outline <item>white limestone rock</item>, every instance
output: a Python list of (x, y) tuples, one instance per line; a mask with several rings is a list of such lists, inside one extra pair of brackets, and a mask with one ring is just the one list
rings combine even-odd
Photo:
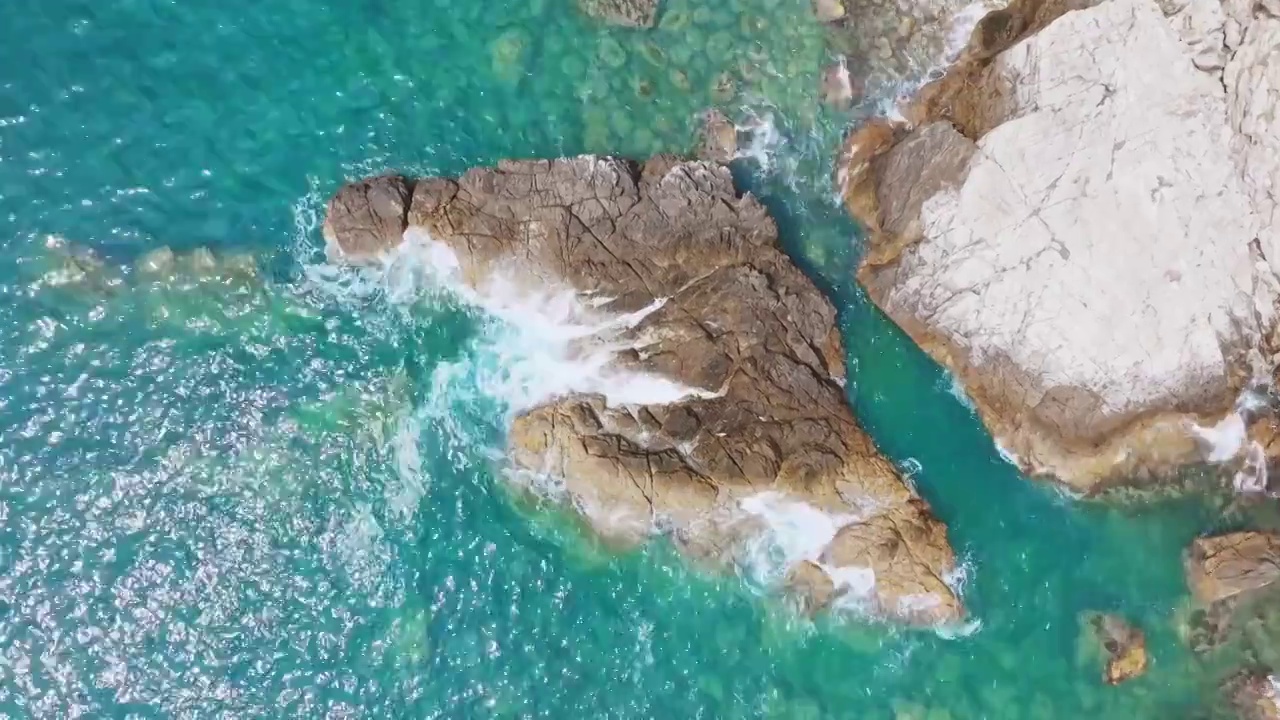
[[(1271, 328), (1276, 282), (1268, 263), (1278, 261), (1274, 196), (1280, 129), (1275, 114), (1280, 83), (1279, 24), (1272, 18), (1251, 20), (1233, 57), (1228, 62), (1227, 14), (1215, 0), (1158, 6), (1154, 0), (1112, 0), (1061, 15), (1042, 28), (1047, 1), (1024, 0), (1009, 9), (1030, 18), (1021, 25), (1001, 19), (997, 31), (975, 33), (974, 42), (1012, 26), (1032, 33), (968, 74), (963, 91), (985, 103), (980, 124), (954, 116), (962, 102), (935, 103), (906, 138), (871, 163), (875, 201), (849, 198), (849, 205), (871, 230), (871, 250), (859, 276), (877, 304), (963, 382), (997, 441), (1031, 471), (1053, 475), (1079, 491), (1095, 491), (1117, 477), (1167, 469), (1208, 455), (1193, 426), (1213, 423), (1229, 412), (1249, 370), (1242, 359)], [(947, 163), (969, 156), (941, 183), (931, 153), (911, 150), (925, 136), (941, 137), (926, 121), (953, 124), (972, 136), (948, 139)], [(1217, 70), (1226, 65), (1227, 94)]]

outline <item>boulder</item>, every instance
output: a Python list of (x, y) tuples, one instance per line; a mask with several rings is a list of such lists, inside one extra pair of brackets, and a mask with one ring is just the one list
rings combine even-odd
[(810, 606), (856, 606), (883, 617), (925, 624), (958, 620), (963, 610), (945, 579), (956, 569), (944, 526), (858, 425), (844, 392), (845, 359), (832, 305), (778, 247), (776, 226), (756, 198), (738, 193), (725, 166), (658, 156), (640, 166), (615, 158), (585, 156), (561, 160), (508, 162), (470, 171), (457, 180), (436, 177), (415, 182), (406, 235), (437, 258), (446, 254), (451, 277), (481, 297), (495, 287), (514, 300), (570, 291), (593, 330), (574, 339), (574, 354), (607, 353), (606, 382), (567, 390), (521, 410), (509, 431), (509, 458), (515, 472), (554, 479), (568, 501), (602, 535), (621, 544), (639, 543), (659, 532), (697, 559), (758, 572), (763, 558), (782, 558), (760, 575), (801, 592)]
[(356, 263), (373, 262), (386, 252), (400, 245), (406, 228), (412, 188), (405, 178), (393, 174), (365, 179), (344, 185), (328, 204), (323, 230), (329, 257)]
[(611, 25), (633, 28), (648, 28), (654, 26), (658, 11), (658, 0), (578, 0), (580, 9), (587, 15), (595, 19)]
[(1115, 685), (1142, 675), (1147, 670), (1148, 660), (1144, 634), (1120, 617), (1113, 615), (1091, 613), (1086, 615), (1086, 623), (1095, 640), (1105, 654), (1106, 660), (1103, 675), (1103, 681), (1110, 685)]
[(962, 383), (998, 444), (1028, 472), (1054, 477), (1080, 493), (1096, 493), (1123, 481), (1167, 474), (1190, 463), (1226, 460), (1244, 451), (1245, 436), (1237, 402), (1252, 377), (1267, 373), (1275, 359), (1265, 340), (1275, 325), (1280, 238), (1269, 188), (1279, 180), (1273, 114), (1280, 94), (1262, 92), (1275, 77), (1271, 18), (1248, 17), (1240, 44), (1225, 66), (1227, 90), (1211, 56), (1213, 9), (1201, 5), (1163, 8), (1153, 0), (1018, 0), (978, 23), (961, 58), (941, 79), (922, 88), (902, 112), (905, 122), (878, 122), (850, 135), (841, 172), (847, 207), (867, 230), (867, 252), (857, 275), (875, 303)]
[(1271, 586), (1280, 576), (1280, 534), (1265, 532), (1244, 531), (1197, 538), (1188, 550), (1186, 561), (1188, 584), (1198, 602), (1210, 605)]

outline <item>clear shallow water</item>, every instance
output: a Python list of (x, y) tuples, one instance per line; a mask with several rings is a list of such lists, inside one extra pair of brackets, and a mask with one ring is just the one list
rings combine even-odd
[[(661, 28), (646, 34), (605, 31), (582, 22), (569, 0), (482, 3), (265, 0), (240, 13), (214, 2), (10, 2), (0, 36), (0, 198), (0, 717), (874, 718), (1181, 718), (1207, 699), (1208, 682), (1178, 641), (1173, 621), (1185, 598), (1178, 558), (1188, 539), (1215, 520), (1198, 501), (1125, 508), (1074, 503), (1016, 475), (937, 370), (850, 286), (855, 230), (829, 202), (828, 163), (845, 119), (816, 109), (822, 38), (803, 0), (671, 1)], [(617, 557), (580, 532), (570, 517), (506, 491), (494, 476), (511, 378), (506, 331), (438, 292), (396, 290), (318, 266), (317, 212), (341, 179), (389, 167), (442, 174), (507, 157), (606, 151), (634, 154), (689, 148), (696, 113), (716, 101), (738, 118), (771, 116), (785, 140), (735, 168), (779, 216), (788, 245), (842, 306), (856, 410), (886, 452), (914, 473), (971, 569), (965, 597), (980, 630), (955, 640), (845, 620), (808, 623), (734, 578), (705, 577), (660, 546)], [(1079, 612), (1118, 611), (1145, 628), (1154, 660), (1145, 679), (1108, 689), (1079, 635)], [(179, 251), (174, 273), (149, 274), (133, 268), (143, 254), (164, 245)], [(217, 267), (200, 269), (190, 252), (212, 247)], [(101, 264), (66, 258), (92, 248)]]

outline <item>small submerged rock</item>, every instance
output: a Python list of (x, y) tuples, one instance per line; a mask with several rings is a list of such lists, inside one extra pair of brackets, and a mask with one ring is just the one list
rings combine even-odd
[(1103, 681), (1110, 685), (1115, 685), (1142, 675), (1147, 670), (1148, 660), (1144, 633), (1118, 616), (1098, 613), (1088, 613), (1084, 621), (1095, 642), (1101, 647), (1106, 659), (1103, 674)]
[(172, 273), (176, 264), (176, 257), (172, 249), (167, 246), (163, 246), (147, 253), (139, 258), (136, 264), (137, 270), (141, 273), (151, 275), (167, 275)]
[[(809, 608), (856, 607), (883, 618), (928, 625), (956, 621), (964, 614), (960, 601), (943, 579), (955, 573), (955, 559), (943, 525), (877, 449), (853, 416), (844, 391), (845, 357), (831, 304), (778, 247), (777, 228), (757, 199), (736, 189), (727, 167), (657, 155), (642, 165), (611, 157), (584, 156), (546, 161), (510, 161), (450, 178), (372, 179), (341, 188), (330, 203), (324, 231), (336, 259), (365, 264), (400, 246), (419, 257), (450, 258), (442, 268), (481, 298), (491, 286), (504, 288), (497, 301), (533, 314), (546, 293), (571, 292), (575, 332), (564, 357), (593, 357), (590, 370), (566, 369), (569, 384), (517, 413), (507, 439), (513, 478), (547, 477), (599, 535), (629, 546), (661, 533), (687, 554), (720, 566), (731, 566), (800, 595)], [(722, 136), (717, 151), (724, 153), (731, 122), (712, 116)], [(412, 202), (400, 202), (411, 187)]]
[(719, 110), (711, 109), (703, 114), (698, 146), (696, 154), (698, 158), (718, 163), (728, 163), (734, 159), (738, 151), (737, 126)]
[(1273, 675), (1264, 671), (1241, 671), (1223, 683), (1223, 692), (1236, 714), (1237, 720), (1280, 720), (1280, 686)]
[(820, 92), (822, 100), (825, 104), (840, 110), (848, 110), (861, 95), (860, 86), (855, 88), (855, 81), (851, 76), (846, 61), (842, 57), (840, 60), (827, 66), (823, 73)]
[(653, 27), (657, 18), (659, 0), (578, 0), (579, 7), (586, 15), (611, 25), (633, 28), (646, 28)]
[(814, 15), (819, 22), (826, 23), (834, 22), (843, 19), (847, 12), (842, 0), (813, 0), (813, 9)]

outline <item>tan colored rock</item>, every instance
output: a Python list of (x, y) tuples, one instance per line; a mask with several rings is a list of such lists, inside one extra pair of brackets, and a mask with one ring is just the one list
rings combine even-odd
[(586, 15), (610, 25), (634, 28), (648, 28), (654, 26), (657, 17), (659, 0), (579, 0), (579, 7)]
[(845, 17), (847, 12), (845, 7), (841, 0), (813, 0), (813, 11), (816, 18), (819, 22), (826, 23), (830, 23), (840, 20)]
[(406, 226), (412, 188), (403, 177), (389, 175), (361, 180), (344, 185), (328, 204), (323, 232), (327, 245), (327, 252), (331, 258), (340, 257), (348, 262), (372, 262), (389, 250), (400, 246)]
[(1118, 616), (1102, 614), (1089, 614), (1087, 621), (1091, 631), (1107, 656), (1103, 676), (1104, 682), (1110, 685), (1115, 685), (1137, 677), (1145, 673), (1148, 663), (1144, 634), (1139, 630)]
[[(692, 557), (753, 572), (765, 546), (777, 547), (783, 559), (772, 580), (808, 594), (809, 606), (857, 606), (883, 617), (925, 624), (957, 620), (964, 611), (945, 581), (956, 565), (942, 525), (858, 426), (843, 390), (845, 358), (832, 306), (778, 247), (776, 227), (756, 198), (738, 193), (725, 166), (658, 156), (639, 167), (619, 159), (584, 156), (565, 160), (510, 162), (470, 171), (457, 180), (430, 178), (416, 182), (408, 215), (410, 244), (450, 255), (447, 271), (480, 296), (499, 286), (510, 299), (567, 290), (583, 302), (579, 311), (594, 329), (573, 340), (573, 353), (611, 352), (602, 373), (610, 381), (560, 393), (518, 414), (509, 433), (509, 457), (516, 470), (557, 479), (567, 499), (601, 535), (631, 545), (663, 532)], [(640, 397), (619, 395), (638, 378), (662, 393)]]
[(738, 150), (737, 129), (736, 125), (717, 109), (710, 109), (703, 114), (697, 153), (697, 158), (723, 164), (732, 161), (736, 156)]
[[(1234, 404), (1256, 366), (1248, 356), (1274, 323), (1276, 229), (1264, 221), (1261, 179), (1243, 180), (1227, 110), (1240, 96), (1228, 97), (1212, 74), (1204, 25), (1214, 13), (1201, 7), (1196, 18), (1168, 19), (1153, 0), (1109, 0), (1093, 6), (1074, 0), (1022, 0), (980, 21), (961, 60), (942, 79), (923, 88), (904, 112), (907, 120), (872, 157), (850, 155), (846, 199), (851, 212), (869, 229), (868, 251), (858, 277), (874, 301), (924, 349), (959, 378), (997, 442), (1028, 472), (1054, 476), (1082, 494), (1203, 460), (1222, 461), (1242, 451)], [(1257, 108), (1236, 124), (1264, 123), (1269, 100), (1254, 95)], [(1273, 136), (1260, 131), (1254, 145), (1266, 145)]]
[(1210, 605), (1271, 586), (1280, 576), (1280, 534), (1261, 532), (1246, 531), (1198, 538), (1192, 544), (1187, 554), (1186, 567), (1188, 584), (1198, 602)]

